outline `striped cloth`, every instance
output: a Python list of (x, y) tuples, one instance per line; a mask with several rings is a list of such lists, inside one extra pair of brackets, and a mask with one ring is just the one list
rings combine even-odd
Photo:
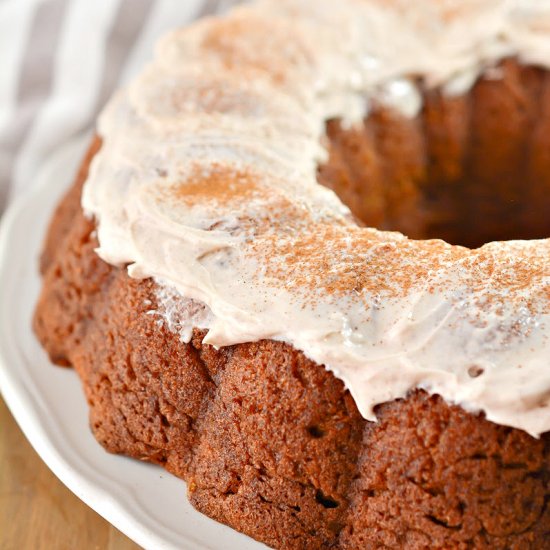
[(98, 113), (114, 89), (137, 73), (144, 62), (152, 56), (154, 43), (166, 30), (183, 25), (201, 16), (225, 10), (237, 0), (0, 0), (0, 214), (14, 197), (30, 189), (41, 166), (60, 146), (90, 130)]

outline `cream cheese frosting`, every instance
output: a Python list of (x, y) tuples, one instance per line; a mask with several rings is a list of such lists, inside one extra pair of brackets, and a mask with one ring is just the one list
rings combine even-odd
[(422, 106), (417, 84), (442, 87), (449, 93), (462, 94), (485, 68), (512, 54), (527, 63), (550, 65), (550, 1), (358, 0), (265, 0), (233, 10), (226, 18), (207, 19), (189, 28), (171, 33), (160, 42), (155, 59), (130, 86), (117, 93), (100, 116), (98, 132), (103, 141), (84, 187), (82, 209), (97, 221), (100, 258), (114, 265), (127, 265), (130, 277), (153, 277), (158, 284), (158, 310), (168, 327), (189, 342), (193, 327), (208, 329), (204, 342), (218, 347), (263, 339), (286, 341), (344, 381), (364, 418), (375, 421), (375, 405), (404, 396), (419, 387), (473, 412), (483, 411), (489, 420), (524, 430), (536, 437), (550, 428), (550, 240), (493, 242), (473, 251), (438, 241), (413, 241), (397, 233), (359, 227), (336, 195), (316, 182), (316, 168), (328, 155), (323, 143), (325, 121), (337, 116), (350, 125), (362, 122), (371, 102), (382, 102), (413, 118)]

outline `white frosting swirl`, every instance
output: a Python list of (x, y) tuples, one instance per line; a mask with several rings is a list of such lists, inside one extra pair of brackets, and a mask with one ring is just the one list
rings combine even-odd
[(321, 144), (326, 120), (337, 116), (352, 124), (362, 120), (368, 100), (374, 97), (414, 117), (422, 103), (413, 79), (421, 77), (427, 85), (444, 85), (450, 93), (462, 93), (485, 67), (508, 55), (547, 66), (550, 60), (550, 2), (491, 0), (471, 1), (345, 0), (266, 0), (234, 11), (225, 19), (208, 19), (190, 28), (170, 34), (160, 43), (155, 60), (131, 86), (115, 95), (98, 122), (103, 147), (94, 160), (83, 194), (83, 209), (98, 221), (99, 255), (111, 264), (126, 264), (131, 277), (154, 277), (161, 287), (159, 300), (170, 326), (187, 341), (193, 325), (210, 329), (204, 341), (216, 347), (267, 338), (288, 342), (345, 381), (365, 418), (373, 420), (375, 405), (404, 396), (413, 388), (423, 388), (471, 411), (484, 411), (489, 421), (524, 429), (535, 437), (550, 429), (550, 240), (498, 242), (473, 251), (436, 241), (411, 241), (399, 234), (358, 228), (336, 195), (316, 182), (316, 167), (327, 155)]

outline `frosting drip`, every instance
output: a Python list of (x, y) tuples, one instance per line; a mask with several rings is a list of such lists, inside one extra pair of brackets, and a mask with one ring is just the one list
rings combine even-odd
[(361, 122), (370, 101), (384, 102), (413, 117), (422, 105), (416, 82), (429, 86), (444, 86), (448, 93), (462, 93), (484, 68), (511, 54), (529, 63), (550, 64), (550, 2), (492, 0), (468, 1), (342, 0), (267, 0), (237, 9), (224, 19), (207, 19), (186, 30), (175, 31), (160, 42), (155, 61), (126, 89), (118, 92), (101, 115), (98, 130), (104, 145), (94, 160), (83, 194), (83, 209), (98, 221), (99, 256), (115, 265), (127, 264), (130, 277), (153, 277), (159, 284), (159, 312), (168, 326), (188, 342), (193, 326), (209, 329), (204, 342), (221, 346), (267, 338), (288, 342), (344, 381), (364, 417), (373, 421), (375, 405), (404, 396), (413, 388), (423, 388), (471, 411), (483, 411), (489, 420), (525, 430), (536, 437), (550, 428), (550, 240), (494, 242), (474, 251), (437, 241), (412, 241), (399, 234), (357, 227), (336, 195), (316, 182), (316, 166), (326, 158), (323, 139), (325, 120), (336, 116), (351, 124)]

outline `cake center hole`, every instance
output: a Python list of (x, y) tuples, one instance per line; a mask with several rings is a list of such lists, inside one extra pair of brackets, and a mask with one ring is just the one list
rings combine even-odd
[(379, 105), (372, 110), (362, 127), (344, 128), (337, 119), (326, 122), (326, 133), (330, 143), (328, 161), (318, 168), (318, 182), (334, 190), (361, 223), (384, 230), (397, 230), (414, 239), (440, 238), (450, 243), (476, 248), (490, 241), (550, 238), (550, 110), (545, 106), (540, 92), (550, 80), (542, 69), (522, 66), (511, 60), (502, 63), (500, 79), (480, 79), (464, 98), (450, 98), (437, 91), (425, 93), (423, 109), (413, 120)]

